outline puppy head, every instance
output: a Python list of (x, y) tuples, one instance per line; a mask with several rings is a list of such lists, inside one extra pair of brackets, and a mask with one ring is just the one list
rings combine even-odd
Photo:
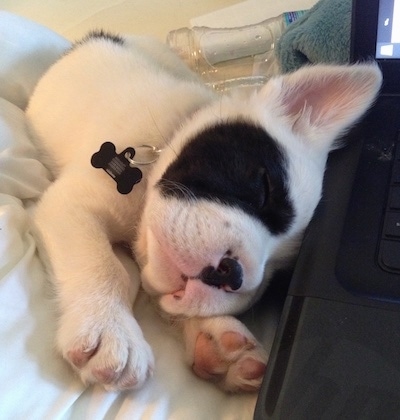
[(143, 287), (156, 296), (162, 309), (170, 314), (189, 317), (236, 313), (247, 308), (265, 285), (265, 273), (271, 270), (277, 261), (292, 253), (302, 232), (310, 220), (320, 197), (327, 154), (333, 148), (335, 139), (364, 113), (376, 96), (381, 82), (380, 71), (373, 65), (348, 66), (318, 66), (303, 69), (290, 75), (273, 79), (248, 101), (223, 97), (198, 113), (177, 132), (169, 147), (164, 151), (149, 177), (147, 197), (136, 249), (142, 272)]

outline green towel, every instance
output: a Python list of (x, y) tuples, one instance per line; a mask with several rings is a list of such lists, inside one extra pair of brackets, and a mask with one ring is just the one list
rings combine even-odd
[(289, 26), (282, 35), (277, 44), (276, 53), (281, 70), (284, 73), (293, 71), (306, 64), (327, 63), (343, 64), (349, 62), (350, 50), (351, 17), (352, 5), (352, 0), (320, 0), (305, 14)]

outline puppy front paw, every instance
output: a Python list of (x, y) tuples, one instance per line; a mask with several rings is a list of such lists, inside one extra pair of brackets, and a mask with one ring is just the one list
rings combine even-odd
[(200, 328), (196, 338), (194, 347), (192, 369), (201, 378), (217, 383), (223, 390), (231, 392), (251, 392), (256, 391), (260, 388), (267, 362), (267, 353), (248, 330), (234, 318), (225, 318), (222, 324), (217, 321), (213, 323), (207, 322), (203, 328)]
[(71, 365), (85, 384), (91, 384), (98, 383), (108, 390), (123, 390), (133, 388), (139, 388), (152, 373), (154, 365), (153, 355), (150, 347), (144, 338), (140, 328), (131, 314), (124, 310), (118, 310), (113, 313), (100, 315), (82, 315), (81, 319), (77, 317), (64, 315), (61, 321), (58, 337), (58, 346), (63, 356)]

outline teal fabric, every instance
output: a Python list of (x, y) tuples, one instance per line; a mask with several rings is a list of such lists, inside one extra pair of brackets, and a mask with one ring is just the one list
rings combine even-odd
[(321, 0), (304, 15), (292, 24), (285, 30), (277, 44), (276, 51), (277, 58), (282, 72), (285, 73), (293, 71), (306, 64), (326, 63), (343, 64), (349, 62), (350, 50), (350, 44), (352, 0)]

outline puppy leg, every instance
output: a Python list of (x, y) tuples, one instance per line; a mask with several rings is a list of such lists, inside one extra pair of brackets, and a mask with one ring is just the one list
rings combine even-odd
[[(56, 288), (60, 313), (57, 346), (62, 355), (78, 373), (84, 383), (100, 383), (107, 389), (123, 389), (141, 386), (153, 367), (153, 355), (132, 313), (132, 302), (138, 288), (132, 281), (139, 282), (139, 276), (136, 272), (136, 279), (131, 279), (124, 266), (116, 255), (110, 242), (107, 211), (102, 212), (90, 199), (91, 191), (85, 189), (72, 178), (62, 176), (47, 191), (37, 209), (35, 216), (35, 224), (51, 264), (52, 277)], [(109, 207), (111, 202), (105, 195), (102, 201)]]
[(196, 375), (204, 379), (217, 383), (219, 387), (230, 392), (255, 391), (259, 389), (265, 371), (267, 360), (267, 353), (243, 324), (233, 317), (227, 316), (208, 318), (194, 318), (185, 321), (184, 328), (188, 361)]

